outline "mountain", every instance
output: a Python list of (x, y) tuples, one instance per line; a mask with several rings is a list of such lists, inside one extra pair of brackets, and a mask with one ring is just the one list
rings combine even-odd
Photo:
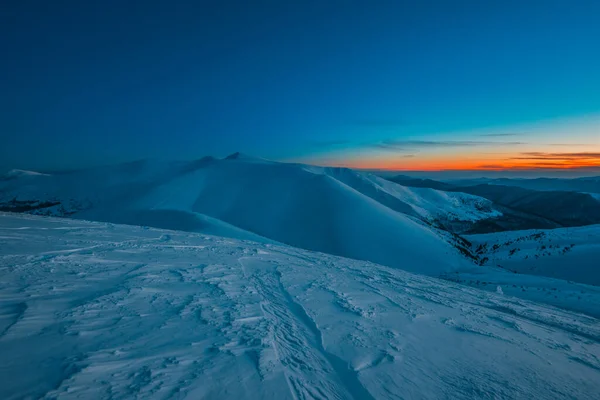
[(590, 178), (600, 177), (600, 165), (593, 167), (560, 168), (526, 169), (492, 170), (440, 170), (426, 171), (404, 170), (384, 170), (372, 169), (364, 170), (387, 178), (400, 174), (408, 177), (430, 179), (447, 182), (453, 182), (467, 180), (472, 180), (477, 181), (482, 180), (505, 179), (537, 179), (541, 176), (546, 177), (540, 179), (552, 179), (556, 178), (565, 180), (592, 177)]
[(460, 247), (460, 240), (439, 232), (431, 225), (442, 226), (449, 223), (471, 223), (499, 214), (487, 199), (460, 193), (448, 193), (427, 189), (409, 189), (372, 175), (341, 168), (326, 168), (295, 164), (277, 163), (237, 153), (222, 160), (206, 158), (191, 162), (160, 162), (142, 161), (115, 166), (0, 182), (0, 210), (32, 213), (199, 232), (260, 241), (270, 240), (312, 250), (369, 261), (434, 275), (457, 268), (465, 261), (455, 247)]
[[(537, 181), (533, 180), (500, 179), (494, 180), (485, 179), (460, 181), (459, 184), (442, 182), (426, 179), (417, 179), (404, 176), (398, 176), (387, 179), (409, 187), (423, 187), (442, 188), (446, 191), (466, 193), (488, 199), (493, 203), (493, 207), (499, 211), (501, 215), (485, 219), (479, 219), (475, 225), (470, 227), (470, 233), (484, 233), (508, 230), (541, 229), (587, 225), (600, 223), (600, 201), (598, 196), (594, 194), (556, 190), (535, 190), (514, 186), (502, 185), (498, 182), (514, 182)], [(591, 182), (594, 178), (583, 178), (570, 180), (544, 179), (543, 182), (556, 181), (572, 181)]]
[(48, 176), (48, 174), (41, 173), (33, 171), (23, 170), (17, 169), (13, 169), (8, 172), (1, 177), (0, 178), (2, 180), (8, 181), (9, 180), (13, 179), (17, 179), (25, 177), (36, 176)]
[(545, 230), (538, 230), (507, 232), (466, 236), (473, 245), (476, 253), (485, 260), (482, 264), (494, 265), (516, 273), (544, 276), (600, 286), (600, 224), (591, 226)]
[(487, 198), (497, 204), (519, 211), (547, 219), (562, 226), (579, 226), (600, 223), (600, 202), (589, 194), (564, 191), (539, 191), (492, 184), (485, 184), (456, 189), (468, 193)]
[(589, 193), (600, 193), (600, 176), (595, 177), (588, 177), (567, 179), (555, 178), (518, 179), (501, 178), (497, 179), (487, 179), (483, 182), (475, 180), (457, 180), (449, 181), (449, 184), (460, 186), (471, 186), (475, 184), (486, 183), (496, 185), (520, 187), (520, 188), (541, 191), (565, 191)]
[[(499, 206), (484, 198), (458, 192), (447, 192), (425, 188), (408, 188), (372, 175), (341, 168), (326, 168), (295, 164), (283, 164), (237, 154), (224, 159), (204, 158), (189, 162), (140, 161), (113, 166), (42, 176), (31, 175), (0, 182), (0, 211), (21, 211), (32, 214), (67, 216), (73, 218), (196, 232), (268, 244), (286, 244), (302, 248), (381, 264), (408, 271), (446, 279), (489, 291), (501, 286), (505, 293), (527, 300), (539, 301), (573, 311), (600, 317), (600, 288), (583, 283), (560, 281), (550, 277), (518, 275), (490, 264), (480, 265), (485, 256), (475, 254), (477, 246), (451, 232), (462, 231), (488, 224), (511, 223), (517, 228), (528, 218), (537, 223), (542, 221), (559, 226), (551, 221)], [(541, 296), (549, 289), (557, 289), (555, 296)]]
[(600, 325), (597, 319), (505, 295), (500, 287), (488, 292), (387, 267), (288, 247), (192, 233), (75, 220), (0, 213), (0, 271), (2, 287), (0, 302), (0, 399), (38, 398), (147, 398), (292, 399), (307, 398), (352, 399), (434, 398), (562, 398), (595, 399), (600, 391)]
[(416, 178), (408, 176), (402, 175), (396, 175), (388, 178), (388, 180), (399, 184), (403, 186), (409, 187), (422, 188), (428, 188), (445, 191), (452, 191), (456, 186), (452, 184), (425, 178)]

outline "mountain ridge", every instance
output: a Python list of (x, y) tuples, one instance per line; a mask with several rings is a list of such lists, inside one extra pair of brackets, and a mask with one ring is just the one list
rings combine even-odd
[(466, 261), (462, 254), (468, 252), (458, 240), (438, 231), (435, 226), (441, 218), (472, 223), (495, 213), (487, 200), (468, 195), (443, 193), (428, 189), (414, 190), (401, 187), (374, 176), (347, 169), (272, 162), (235, 153), (225, 159), (203, 158), (190, 162), (161, 162), (148, 160), (46, 177), (29, 177), (25, 180), (13, 180), (0, 185), (0, 210), (9, 211), (26, 204), (28, 208), (40, 207), (27, 212), (103, 221), (218, 234), (261, 241), (270, 240), (312, 250), (381, 263), (429, 274), (437, 274), (451, 270)]

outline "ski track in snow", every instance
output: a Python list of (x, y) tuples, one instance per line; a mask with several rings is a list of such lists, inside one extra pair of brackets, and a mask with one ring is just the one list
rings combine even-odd
[(0, 240), (0, 399), (39, 398), (209, 398), (338, 399), (459, 398), (570, 398), (594, 399), (600, 391), (600, 323), (595, 318), (373, 264), (287, 247), (181, 232), (69, 220), (0, 214), (0, 236), (14, 238)]
[[(322, 335), (315, 322), (308, 315), (301, 305), (294, 300), (281, 283), (281, 275), (275, 266), (260, 260), (242, 258), (240, 260), (245, 272), (245, 276), (252, 281), (263, 299), (261, 307), (264, 313), (273, 323), (274, 329), (273, 336), (280, 362), (287, 367), (286, 378), (289, 382), (295, 398), (328, 398), (325, 393), (346, 394), (341, 398), (372, 399), (371, 395), (362, 385), (355, 371), (351, 369), (347, 363), (325, 349), (322, 342)], [(316, 376), (309, 381), (305, 381), (306, 377), (301, 371), (307, 366), (302, 359), (315, 360), (310, 366), (319, 366), (310, 372)], [(295, 355), (300, 349), (305, 351), (301, 360)]]

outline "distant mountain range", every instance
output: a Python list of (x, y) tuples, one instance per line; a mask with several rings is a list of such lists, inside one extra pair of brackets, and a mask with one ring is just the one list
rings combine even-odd
[(548, 191), (566, 191), (588, 193), (600, 193), (600, 176), (588, 177), (568, 179), (552, 178), (518, 179), (498, 178), (500, 179), (465, 179), (448, 181), (454, 185), (461, 186), (470, 186), (483, 183), (497, 185), (510, 186), (533, 190)]
[[(502, 215), (491, 219), (479, 221), (470, 231), (476, 233), (493, 232), (506, 230), (555, 228), (560, 227), (581, 226), (600, 223), (600, 198), (594, 193), (587, 193), (593, 190), (600, 190), (600, 178), (560, 179), (497, 179), (493, 180), (485, 179), (476, 179), (444, 182), (428, 179), (414, 178), (403, 175), (386, 178), (403, 186), (423, 188), (432, 188), (449, 192), (457, 192), (466, 193), (482, 197), (492, 201), (497, 209), (501, 211)], [(553, 182), (560, 190), (551, 190)]]

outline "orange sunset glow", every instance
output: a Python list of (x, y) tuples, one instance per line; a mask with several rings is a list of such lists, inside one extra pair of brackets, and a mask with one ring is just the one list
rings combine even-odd
[[(308, 157), (294, 161), (362, 169), (410, 171), (473, 170), (493, 171), (508, 170), (580, 169), (600, 168), (600, 115), (585, 116), (546, 121), (491, 129), (421, 135), (417, 132), (409, 137), (383, 138), (372, 142), (348, 143), (330, 149), (319, 156)], [(371, 135), (380, 135), (374, 128)]]
[(359, 160), (352, 162), (336, 164), (340, 166), (362, 169), (402, 170), (415, 171), (458, 170), (493, 170), (516, 169), (538, 169), (542, 168), (563, 169), (595, 167), (600, 167), (600, 153), (574, 153), (567, 155), (549, 155), (525, 157), (514, 156), (505, 158), (499, 158), (453, 157), (449, 156), (414, 158)]

